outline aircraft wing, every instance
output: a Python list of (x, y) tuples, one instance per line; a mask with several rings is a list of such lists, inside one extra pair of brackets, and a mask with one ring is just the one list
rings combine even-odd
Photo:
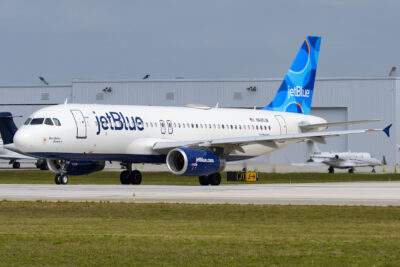
[(300, 125), (299, 127), (305, 132), (324, 127), (328, 127), (339, 126), (357, 124), (374, 122), (378, 122), (380, 120), (373, 119), (375, 120), (360, 120), (354, 121), (338, 122), (326, 123), (312, 124)]
[(260, 144), (274, 148), (278, 148), (278, 143), (288, 141), (301, 142), (299, 141), (311, 140), (318, 143), (325, 143), (325, 137), (333, 137), (342, 135), (366, 133), (371, 132), (379, 132), (381, 131), (388, 132), (387, 126), (385, 129), (371, 129), (349, 130), (322, 132), (314, 132), (294, 134), (276, 135), (269, 135), (255, 136), (243, 137), (227, 138), (208, 140), (202, 140), (175, 142), (168, 142), (163, 141), (157, 142), (153, 145), (153, 150), (157, 151), (168, 150), (183, 146), (190, 147), (206, 148), (211, 147), (220, 147), (227, 148), (231, 151), (235, 149), (239, 151), (244, 151), (242, 147), (243, 146), (251, 144)]

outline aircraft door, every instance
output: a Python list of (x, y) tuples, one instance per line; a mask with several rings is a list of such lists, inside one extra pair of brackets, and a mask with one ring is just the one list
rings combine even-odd
[(161, 134), (165, 134), (166, 132), (166, 125), (164, 120), (160, 120)]
[(275, 115), (276, 120), (277, 120), (280, 127), (280, 134), (287, 134), (287, 127), (285, 119), (280, 115)]
[(169, 120), (167, 120), (168, 133), (171, 134), (173, 133), (173, 126), (171, 121)]
[(76, 138), (79, 139), (86, 139), (87, 137), (87, 128), (85, 119), (81, 111), (79, 110), (71, 110), (71, 112), (74, 118), (76, 125), (77, 129), (76, 134)]

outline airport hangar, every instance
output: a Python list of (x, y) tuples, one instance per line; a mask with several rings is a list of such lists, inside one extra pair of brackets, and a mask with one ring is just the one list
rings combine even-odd
[[(202, 104), (224, 108), (260, 108), (266, 106), (273, 98), (281, 83), (282, 79), (247, 79), (225, 80), (199, 80), (176, 79), (172, 80), (145, 80), (111, 81), (73, 80), (71, 85), (0, 86), (0, 111), (8, 111), (19, 117), (14, 118), (18, 128), (32, 112), (42, 107), (64, 103), (67, 98), (69, 103), (81, 103), (145, 105), (180, 106), (188, 104)], [(311, 114), (325, 118), (329, 122), (335, 122), (351, 120), (378, 119), (383, 121), (374, 123), (336, 127), (329, 128), (332, 130), (371, 128), (381, 128), (393, 122), (390, 139), (381, 133), (362, 134), (328, 138), (326, 145), (319, 145), (322, 151), (341, 151), (369, 152), (378, 159), (386, 156), (388, 164), (394, 164), (400, 162), (400, 153), (398, 147), (400, 143), (400, 77), (370, 77), (366, 78), (318, 78), (315, 83)], [(264, 156), (255, 160), (271, 164), (284, 164), (305, 162), (308, 158), (306, 144), (302, 142), (292, 146)]]

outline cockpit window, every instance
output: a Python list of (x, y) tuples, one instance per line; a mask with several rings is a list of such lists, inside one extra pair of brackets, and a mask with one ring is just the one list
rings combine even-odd
[(53, 118), (54, 124), (57, 126), (61, 126), (61, 125), (60, 121), (56, 118)]
[(52, 120), (50, 118), (46, 118), (45, 120), (45, 124), (48, 125), (54, 126), (52, 125), (54, 125)]
[(25, 121), (24, 125), (28, 125), (31, 121), (33, 119), (29, 118)]
[(35, 118), (31, 120), (30, 125), (39, 125), (43, 124), (44, 118)]

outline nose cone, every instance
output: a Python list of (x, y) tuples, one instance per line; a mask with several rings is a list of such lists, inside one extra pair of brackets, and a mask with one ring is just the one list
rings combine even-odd
[(15, 147), (20, 151), (23, 152), (31, 152), (29, 151), (32, 147), (32, 141), (33, 137), (31, 131), (28, 129), (30, 128), (22, 127), (16, 132), (13, 139)]

